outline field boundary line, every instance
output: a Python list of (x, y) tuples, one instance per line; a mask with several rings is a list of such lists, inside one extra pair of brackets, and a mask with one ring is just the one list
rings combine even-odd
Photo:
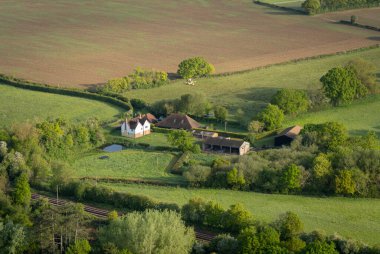
[(262, 70), (270, 68), (270, 67), (279, 66), (307, 61), (327, 58), (335, 56), (344, 55), (366, 51), (372, 50), (375, 49), (380, 48), (380, 43), (376, 43), (370, 46), (362, 47), (350, 50), (340, 51), (333, 53), (316, 55), (314, 56), (300, 58), (282, 62), (278, 63), (270, 64), (253, 68), (237, 71), (231, 72), (227, 72), (215, 74), (210, 75), (206, 77), (204, 77), (204, 79), (208, 79), (218, 77), (230, 76), (235, 75), (247, 73), (259, 70)]

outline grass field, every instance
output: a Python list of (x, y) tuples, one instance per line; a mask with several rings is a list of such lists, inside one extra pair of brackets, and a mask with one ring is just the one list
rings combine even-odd
[(228, 107), (232, 116), (237, 108), (243, 108), (249, 117), (253, 116), (259, 111), (268, 103), (275, 92), (281, 88), (292, 88), (309, 90), (321, 88), (319, 78), (323, 75), (330, 69), (337, 66), (346, 64), (349, 60), (360, 57), (365, 59), (376, 65), (378, 69), (377, 72), (380, 73), (380, 48), (376, 48), (371, 50), (310, 60), (278, 66), (274, 66), (267, 68), (229, 76), (217, 77), (198, 79), (196, 86), (185, 86), (182, 80), (177, 81), (162, 87), (151, 89), (147, 92), (146, 90), (134, 90), (127, 93), (130, 98), (140, 98), (150, 103), (164, 99), (169, 99), (178, 98), (182, 95), (187, 93), (200, 92), (205, 94), (213, 103), (224, 105)]
[(269, 222), (275, 220), (279, 214), (288, 211), (292, 211), (298, 214), (304, 223), (306, 232), (316, 229), (321, 229), (330, 234), (337, 232), (345, 237), (349, 237), (366, 242), (370, 244), (380, 243), (380, 204), (380, 199), (359, 199), (334, 197), (328, 198), (320, 198), (286, 195), (266, 194), (226, 190), (200, 189), (191, 189), (137, 185), (128, 185), (108, 184), (108, 186), (120, 191), (125, 191), (131, 193), (145, 195), (161, 201), (173, 202), (181, 205), (185, 203), (192, 197), (201, 197), (207, 200), (214, 200), (219, 202), (225, 207), (237, 203), (242, 203), (254, 214), (257, 219), (264, 220)]
[(0, 84), (0, 127), (8, 127), (15, 123), (25, 122), (26, 120), (33, 121), (44, 120), (49, 117), (56, 118), (64, 118), (64, 119), (77, 121), (86, 119), (96, 117), (100, 120), (108, 120), (117, 119), (123, 113), (122, 109), (102, 102), (86, 99), (61, 95), (52, 94), (27, 90), (22, 89)]
[(376, 95), (357, 102), (355, 102), (350, 105), (342, 106), (321, 111), (308, 113), (297, 117), (294, 119), (290, 119), (283, 125), (288, 126), (298, 124), (302, 125), (306, 123), (321, 123), (329, 121), (334, 121), (339, 122), (345, 125), (351, 134), (356, 135), (362, 135), (370, 131), (375, 131), (380, 137), (380, 95)]
[(199, 1), (179, 0), (131, 0), (127, 1), (113, 0), (104, 1), (100, 0), (85, 1), (69, 0), (39, 0), (38, 3), (26, 0), (0, 1), (0, 9), (3, 13), (0, 17), (0, 72), (31, 80), (61, 85), (87, 87), (87, 85), (103, 82), (111, 78), (125, 75), (137, 66), (160, 69), (170, 72), (175, 72), (180, 61), (186, 58), (199, 55), (205, 57), (214, 64), (218, 72), (242, 70), (297, 58), (341, 51), (370, 45), (378, 43), (378, 32), (335, 24), (319, 16), (313, 17), (306, 16), (257, 5), (251, 0), (205, 0)]
[[(90, 154), (75, 161), (72, 166), (75, 170), (76, 177), (82, 177), (87, 176), (101, 178), (115, 178), (134, 179), (157, 180), (169, 183), (178, 183), (183, 182), (183, 178), (180, 176), (168, 173), (170, 167), (176, 159), (176, 155), (168, 152), (153, 152), (140, 150), (129, 149), (119, 152), (109, 153), (101, 152)], [(101, 156), (108, 156), (108, 159), (100, 159)]]

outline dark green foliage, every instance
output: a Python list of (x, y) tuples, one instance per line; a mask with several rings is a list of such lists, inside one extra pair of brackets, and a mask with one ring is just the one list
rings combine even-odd
[(132, 73), (127, 76), (120, 78), (115, 78), (110, 80), (103, 86), (98, 88), (98, 92), (102, 93), (106, 93), (110, 92), (113, 93), (124, 93), (131, 89), (145, 89), (157, 87), (167, 84), (168, 80), (167, 73), (162, 71), (148, 70), (144, 70), (140, 68), (136, 68)]
[(214, 72), (215, 70), (214, 66), (206, 61), (204, 58), (200, 57), (193, 57), (195, 58), (191, 58), (184, 60), (179, 64), (177, 73), (182, 77), (186, 79), (206, 76)]
[[(160, 203), (153, 200), (145, 196), (139, 195), (134, 195), (127, 193), (122, 193), (116, 192), (108, 188), (93, 186), (92, 185), (80, 182), (70, 182), (60, 186), (60, 191), (62, 195), (67, 196), (73, 197), (79, 200), (84, 199), (82, 200), (90, 201), (107, 204), (111, 205), (115, 207), (138, 211), (143, 211), (147, 209), (156, 209), (160, 210), (169, 209), (175, 211), (179, 211), (179, 207), (174, 204)], [(55, 186), (53, 186), (51, 191), (55, 191)]]
[(219, 254), (225, 254), (238, 253), (239, 245), (237, 239), (227, 234), (221, 234), (223, 235), (219, 235), (212, 240), (209, 248), (211, 252), (215, 252)]
[(183, 175), (188, 182), (189, 182), (190, 186), (197, 187), (204, 185), (208, 179), (211, 174), (211, 168), (206, 166), (196, 165), (192, 165), (188, 170), (183, 173)]
[(361, 58), (357, 58), (352, 60), (347, 63), (346, 67), (351, 68), (355, 73), (357, 77), (361, 82), (364, 86), (365, 85), (370, 93), (376, 93), (377, 91), (376, 78), (376, 66), (372, 63)]
[(31, 192), (28, 180), (29, 180), (26, 174), (24, 173), (17, 178), (13, 192), (13, 201), (16, 205), (20, 205), (26, 207), (28, 207), (30, 203), (31, 197)]
[(168, 138), (168, 142), (172, 145), (178, 148), (180, 151), (185, 152), (191, 152), (198, 153), (200, 152), (200, 148), (198, 144), (194, 144), (194, 139), (190, 133), (184, 130), (173, 130), (169, 132)]
[(280, 89), (274, 96), (271, 101), (272, 104), (276, 105), (286, 114), (296, 115), (296, 114), (307, 111), (310, 105), (309, 100), (306, 93), (305, 92), (301, 90), (291, 89)]
[(309, 146), (315, 144), (323, 151), (329, 150), (333, 150), (345, 143), (348, 137), (347, 130), (343, 125), (335, 122), (328, 122), (323, 124), (306, 124), (302, 130), (303, 136), (303, 142)]
[(323, 12), (328, 12), (332, 11), (349, 9), (360, 8), (365, 8), (378, 6), (380, 5), (380, 1), (378, 0), (352, 0), (348, 1), (334, 0), (320, 0), (320, 11)]
[(144, 100), (140, 99), (131, 99), (130, 102), (135, 112), (143, 110), (149, 107), (148, 106), (148, 105)]
[(320, 0), (306, 0), (306, 1), (302, 3), (302, 8), (304, 8), (307, 12), (308, 13), (312, 15), (317, 14), (320, 9), (321, 5)]
[(220, 229), (231, 233), (237, 233), (241, 230), (252, 225), (254, 221), (252, 214), (241, 205), (239, 204), (233, 205), (232, 204), (228, 210), (224, 210), (221, 205), (215, 202), (207, 202), (200, 198), (193, 198), (188, 203), (183, 206), (182, 211), (182, 218), (187, 222), (195, 225), (204, 226)]
[(302, 181), (301, 171), (297, 165), (293, 164), (291, 164), (291, 165), (284, 169), (282, 173), (281, 181), (282, 191), (286, 193), (291, 192), (295, 192), (301, 189), (301, 179)]
[(1, 220), (0, 222), (0, 253), (9, 254), (15, 254), (22, 253), (25, 249), (27, 245), (26, 240), (26, 235), (24, 227), (20, 225), (16, 224), (14, 224), (11, 220), (4, 224)]
[(110, 221), (110, 224), (100, 229), (99, 234), (99, 239), (102, 246), (112, 243), (118, 250), (129, 250), (134, 253), (148, 254), (153, 253), (182, 254), (188, 254), (194, 243), (195, 237), (193, 229), (185, 226), (178, 213), (171, 211), (155, 211), (149, 210), (141, 213), (135, 212), (129, 213), (118, 219)]
[(214, 115), (217, 120), (221, 122), (225, 122), (227, 118), (228, 114), (228, 110), (225, 107), (221, 106), (215, 106), (214, 109)]
[(335, 247), (334, 243), (328, 243), (325, 241), (316, 241), (307, 245), (305, 249), (304, 249), (302, 253), (307, 254), (336, 254), (340, 253), (335, 249)]
[(293, 238), (298, 237), (303, 230), (303, 224), (299, 218), (298, 215), (292, 212), (287, 212), (285, 213), (280, 215), (278, 220), (274, 223), (275, 228), (280, 232), (280, 239), (283, 241), (287, 241)]
[(90, 253), (91, 249), (91, 247), (88, 241), (84, 239), (82, 240), (78, 240), (73, 244), (71, 244), (68, 248), (66, 252), (66, 254), (86, 254)]
[(206, 96), (202, 93), (191, 93), (193, 94), (188, 94), (182, 95), (178, 103), (178, 111), (187, 114), (197, 116), (203, 116), (204, 114), (208, 114), (211, 109), (211, 105), (208, 100)]
[(332, 105), (337, 106), (343, 104), (352, 102), (355, 99), (363, 97), (367, 95), (368, 89), (366, 88), (358, 77), (357, 72), (352, 67), (349, 66), (345, 67), (337, 67), (330, 70), (323, 76), (319, 79), (321, 80), (325, 95), (331, 100)]
[(242, 171), (238, 172), (237, 168), (233, 168), (228, 172), (226, 176), (227, 182), (230, 187), (235, 190), (242, 189), (245, 185), (246, 183)]
[(273, 130), (281, 127), (282, 123), (284, 119), (284, 114), (282, 110), (277, 106), (275, 105), (269, 104), (263, 111), (258, 114), (258, 120), (264, 123), (265, 129), (268, 130)]

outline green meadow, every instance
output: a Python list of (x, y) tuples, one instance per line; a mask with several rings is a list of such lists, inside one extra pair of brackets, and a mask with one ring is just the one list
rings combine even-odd
[(191, 189), (171, 187), (163, 187), (132, 184), (102, 184), (119, 191), (148, 196), (157, 200), (175, 203), (182, 205), (186, 203), (191, 198), (196, 197), (200, 197), (206, 200), (214, 200), (220, 203), (226, 208), (232, 204), (239, 203), (244, 204), (246, 208), (250, 210), (257, 219), (270, 222), (276, 219), (278, 215), (287, 211), (292, 211), (298, 214), (302, 220), (306, 231), (311, 231), (317, 229), (325, 231), (328, 235), (336, 232), (343, 236), (353, 238), (371, 244), (380, 244), (380, 199), (375, 199), (332, 197), (310, 197), (290, 195), (268, 194), (227, 190), (207, 189)]
[[(170, 168), (175, 161), (176, 161), (177, 155), (169, 152), (157, 152), (134, 149), (127, 149), (122, 151), (110, 153), (104, 152), (98, 152), (85, 155), (75, 161), (72, 166), (75, 171), (75, 177), (84, 177), (86, 176), (100, 178), (110, 178), (133, 179), (156, 180), (167, 183), (179, 183), (183, 182), (183, 177), (169, 173)], [(105, 159), (101, 159), (102, 155), (109, 157)]]
[(324, 110), (316, 112), (311, 112), (289, 119), (285, 122), (284, 126), (288, 126), (292, 125), (297, 124), (303, 125), (307, 123), (321, 123), (329, 121), (335, 121), (344, 124), (352, 135), (361, 135), (365, 134), (369, 131), (375, 131), (380, 137), (380, 95), (374, 95), (362, 100), (354, 102), (352, 104), (331, 108)]
[(79, 121), (95, 117), (102, 121), (107, 120), (117, 120), (123, 112), (122, 109), (105, 103), (93, 100), (74, 97), (27, 90), (0, 84), (0, 127), (8, 127), (13, 124), (28, 121), (37, 121), (44, 120), (49, 117), (54, 118), (63, 118), (68, 120)]

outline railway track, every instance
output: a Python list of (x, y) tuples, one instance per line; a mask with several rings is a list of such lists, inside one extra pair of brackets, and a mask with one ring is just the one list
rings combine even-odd
[[(110, 211), (109, 210), (101, 209), (91, 206), (87, 205), (84, 205), (84, 211), (95, 216), (96, 217), (103, 219), (107, 219)], [(63, 199), (58, 199), (34, 193), (32, 195), (32, 199), (35, 200), (41, 198), (43, 198), (48, 199), (49, 203), (55, 206), (62, 206), (69, 203), (73, 203), (75, 202), (65, 200)], [(197, 241), (210, 242), (216, 235), (209, 232), (206, 232), (202, 230), (196, 229), (195, 228), (195, 233)], [(123, 213), (119, 213), (119, 216), (123, 215)]]

